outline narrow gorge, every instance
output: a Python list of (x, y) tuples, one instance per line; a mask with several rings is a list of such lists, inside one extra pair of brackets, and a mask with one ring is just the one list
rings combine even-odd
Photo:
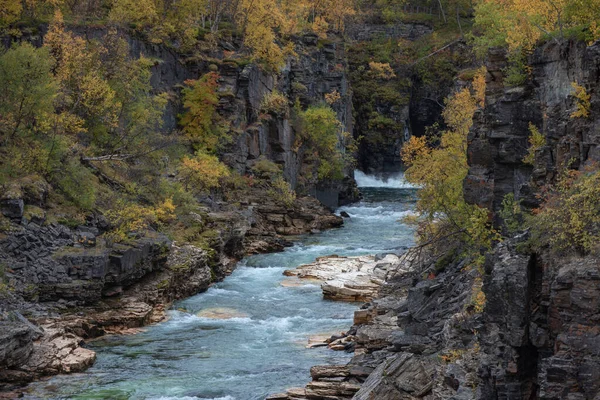
[(363, 400), (600, 400), (600, 4), (597, 0), (457, 1), (249, 0), (0, 0), (0, 399)]

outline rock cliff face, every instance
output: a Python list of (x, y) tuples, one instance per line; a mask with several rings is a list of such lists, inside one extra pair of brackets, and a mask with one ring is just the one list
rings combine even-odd
[[(351, 25), (348, 29), (348, 35), (351, 40), (348, 53), (349, 67), (349, 76), (354, 92), (354, 100), (355, 137), (360, 138), (357, 162), (360, 170), (370, 174), (376, 174), (399, 171), (402, 167), (400, 154), (402, 146), (412, 135), (419, 136), (426, 134), (426, 128), (436, 123), (443, 124), (442, 113), (444, 100), (456, 87), (455, 76), (461, 69), (473, 67), (473, 60), (471, 49), (463, 41), (457, 40), (449, 44), (435, 57), (426, 57), (419, 59), (423, 36), (431, 33), (434, 29), (426, 24), (412, 23), (385, 24), (369, 23)], [(389, 62), (397, 77), (391, 79), (379, 78), (371, 70), (372, 61)]]
[[(497, 211), (505, 195), (511, 192), (527, 206), (532, 207), (536, 205), (536, 187), (552, 179), (559, 167), (569, 165), (574, 169), (600, 160), (599, 106), (600, 70), (600, 43), (588, 46), (581, 42), (569, 42), (559, 45), (553, 41), (536, 49), (530, 60), (531, 70), (530, 79), (526, 85), (508, 88), (503, 85), (503, 69), (507, 66), (503, 51), (492, 52), (488, 64), (488, 81), (485, 110), (476, 116), (474, 125), (470, 133), (468, 154), (470, 170), (464, 185), (466, 200)], [(591, 96), (591, 115), (587, 118), (570, 118), (571, 113), (576, 109), (576, 100), (573, 95), (572, 82), (577, 82), (584, 87)], [(546, 145), (538, 151), (534, 167), (521, 162), (528, 150), (529, 123), (535, 125), (546, 139)]]
[(600, 384), (598, 370), (600, 363), (600, 336), (598, 330), (600, 291), (600, 259), (589, 257), (585, 258), (571, 257), (557, 258), (544, 254), (536, 256), (528, 255), (519, 255), (511, 244), (500, 245), (489, 262), (484, 290), (488, 298), (481, 337), (482, 351), (479, 373), (482, 381), (478, 391), (478, 398), (505, 399), (535, 398), (540, 399), (595, 399), (600, 393)]
[[(596, 399), (600, 394), (597, 371), (600, 364), (597, 322), (598, 316), (600, 261), (593, 257), (558, 257), (548, 254), (522, 255), (509, 243), (498, 247), (493, 257), (487, 263), (484, 289), (487, 299), (483, 328), (480, 334), (482, 352), (478, 398)], [(485, 109), (477, 118), (469, 138), (469, 174), (465, 182), (465, 194), (469, 201), (497, 211), (505, 195), (512, 192), (527, 207), (534, 207), (539, 203), (535, 195), (542, 185), (553, 180), (560, 169), (569, 166), (577, 169), (600, 161), (600, 147), (598, 95), (600, 72), (600, 44), (588, 45), (573, 41), (560, 44), (551, 42), (539, 47), (531, 57), (531, 80), (524, 86), (507, 88), (502, 85), (502, 70), (506, 64), (502, 52), (493, 52), (488, 65), (488, 89)], [(591, 96), (590, 116), (586, 118), (571, 118), (576, 106), (571, 82), (581, 84)], [(530, 122), (545, 136), (546, 145), (537, 151), (533, 167), (521, 162), (527, 151)]]
[(261, 103), (264, 98), (276, 90), (288, 98), (292, 105), (297, 97), (304, 106), (324, 101), (325, 95), (337, 91), (341, 99), (332, 105), (346, 132), (352, 133), (352, 96), (346, 72), (347, 66), (345, 44), (342, 40), (320, 41), (316, 35), (307, 34), (295, 40), (297, 57), (289, 61), (278, 78), (252, 64), (242, 67), (233, 62), (225, 62), (220, 66), (221, 84), (220, 92), (228, 95), (222, 96), (220, 105), (222, 114), (233, 121), (234, 128), (239, 131), (234, 142), (224, 156), (224, 161), (243, 174), (249, 172), (254, 163), (261, 157), (269, 159), (282, 166), (286, 180), (301, 193), (312, 195), (328, 206), (333, 208), (355, 200), (357, 195), (352, 177), (353, 170), (346, 170), (347, 179), (342, 182), (316, 182), (310, 178), (307, 172), (310, 168), (305, 158), (305, 148), (296, 144), (296, 129), (290, 115), (261, 115)]

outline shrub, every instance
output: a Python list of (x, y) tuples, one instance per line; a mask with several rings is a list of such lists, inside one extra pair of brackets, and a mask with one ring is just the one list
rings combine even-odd
[(308, 92), (308, 88), (305, 85), (300, 82), (296, 81), (293, 81), (291, 85), (293, 91), (297, 92), (298, 93), (304, 93)]
[(266, 95), (265, 95), (261, 103), (261, 113), (269, 114), (286, 117), (289, 115), (289, 103), (287, 97), (278, 91), (274, 90)]
[(503, 197), (502, 206), (499, 215), (503, 221), (505, 229), (508, 234), (513, 234), (520, 230), (523, 226), (524, 221), (523, 218), (523, 213), (521, 209), (520, 200), (516, 200), (513, 193), (509, 193)]
[(552, 251), (574, 251), (585, 254), (592, 252), (597, 253), (600, 247), (600, 174), (598, 170), (592, 171), (590, 167), (583, 171), (575, 171), (571, 170), (564, 172), (555, 185), (545, 190), (544, 200), (540, 208), (534, 210), (534, 215), (528, 218), (527, 224), (531, 229), (531, 243), (533, 247), (538, 249), (548, 245)]
[(175, 217), (175, 207), (172, 200), (169, 197), (155, 207), (145, 207), (138, 204), (130, 203), (120, 200), (116, 207), (106, 212), (106, 215), (114, 228), (106, 234), (105, 238), (110, 242), (122, 242), (126, 241), (130, 233), (143, 231), (151, 227), (157, 228), (172, 221)]
[(530, 69), (526, 62), (526, 57), (521, 51), (510, 53), (508, 57), (509, 64), (504, 70), (504, 84), (511, 87), (523, 85), (526, 82), (528, 77), (528, 73)]
[(576, 82), (572, 82), (571, 85), (575, 92), (573, 95), (576, 99), (576, 105), (577, 109), (571, 113), (570, 118), (585, 118), (589, 117), (591, 105), (590, 101), (591, 95), (587, 93), (585, 87), (581, 86)]
[(219, 101), (219, 97), (217, 93), (219, 75), (215, 72), (211, 72), (206, 74), (198, 80), (190, 80), (186, 81), (186, 88), (182, 90), (183, 98), (183, 105), (186, 110), (180, 119), (185, 134), (191, 141), (195, 149), (213, 153), (231, 141), (228, 127), (217, 112), (217, 108)]
[(69, 200), (78, 207), (84, 210), (90, 210), (94, 208), (96, 201), (96, 184), (97, 179), (90, 170), (86, 168), (77, 160), (72, 159), (65, 162), (61, 170), (52, 175), (52, 180), (56, 185), (60, 192)]
[(270, 178), (281, 174), (281, 170), (280, 166), (264, 157), (261, 156), (257, 162), (256, 162), (252, 168), (252, 171), (257, 175), (262, 178)]
[(540, 133), (536, 126), (529, 122), (529, 126), (530, 134), (529, 139), (528, 139), (530, 146), (528, 150), (528, 154), (523, 158), (523, 162), (527, 164), (533, 165), (535, 162), (535, 155), (537, 151), (541, 148), (546, 145), (545, 137)]
[(338, 102), (341, 98), (341, 96), (337, 89), (334, 89), (332, 92), (328, 93), (325, 94), (325, 101), (330, 105), (332, 105)]
[(278, 176), (271, 184), (271, 188), (269, 189), (268, 194), (276, 201), (286, 206), (287, 207), (291, 207), (296, 199), (296, 193), (285, 180), (282, 176)]
[(371, 61), (369, 64), (369, 68), (372, 75), (375, 79), (388, 80), (393, 79), (396, 75), (393, 69), (389, 63), (382, 63)]
[(186, 187), (199, 192), (202, 192), (219, 187), (220, 183), (220, 179), (229, 176), (230, 172), (227, 166), (221, 162), (216, 156), (205, 153), (199, 150), (194, 157), (185, 156), (182, 161), (179, 170), (179, 174)]
[(491, 248), (493, 241), (499, 238), (492, 226), (487, 209), (466, 203), (463, 193), (463, 182), (468, 170), (466, 154), (468, 133), (473, 122), (472, 118), (479, 102), (467, 87), (446, 100), (446, 106), (443, 112), (444, 121), (451, 130), (442, 132), (437, 146), (433, 146), (423, 138), (411, 137), (402, 151), (403, 161), (408, 167), (404, 175), (409, 182), (419, 185), (417, 208), (420, 217), (417, 221), (419, 227), (418, 234), (420, 243), (434, 243), (438, 241), (447, 241), (451, 237), (457, 237), (466, 245), (471, 256), (477, 256), (482, 250)]
[(351, 137), (342, 130), (342, 125), (337, 118), (335, 111), (325, 103), (321, 105), (311, 106), (305, 111), (299, 113), (300, 123), (301, 126), (300, 139), (309, 145), (317, 159), (317, 175), (320, 180), (327, 179), (341, 180), (344, 175), (344, 168), (348, 163), (348, 156), (342, 152), (340, 143), (344, 144), (348, 147), (352, 147), (353, 142)]

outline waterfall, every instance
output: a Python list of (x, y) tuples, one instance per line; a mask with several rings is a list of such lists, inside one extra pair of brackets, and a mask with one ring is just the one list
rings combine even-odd
[(361, 171), (356, 170), (354, 176), (358, 187), (386, 188), (403, 189), (407, 189), (416, 188), (416, 186), (408, 182), (404, 178), (404, 174), (400, 172), (393, 174), (382, 176), (367, 175)]

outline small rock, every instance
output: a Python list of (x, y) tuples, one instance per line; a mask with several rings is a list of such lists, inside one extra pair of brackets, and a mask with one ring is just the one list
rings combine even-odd
[(199, 317), (207, 318), (212, 319), (219, 319), (223, 320), (237, 318), (247, 318), (249, 314), (246, 314), (237, 310), (230, 308), (220, 307), (215, 308), (208, 308), (201, 311), (196, 314)]

